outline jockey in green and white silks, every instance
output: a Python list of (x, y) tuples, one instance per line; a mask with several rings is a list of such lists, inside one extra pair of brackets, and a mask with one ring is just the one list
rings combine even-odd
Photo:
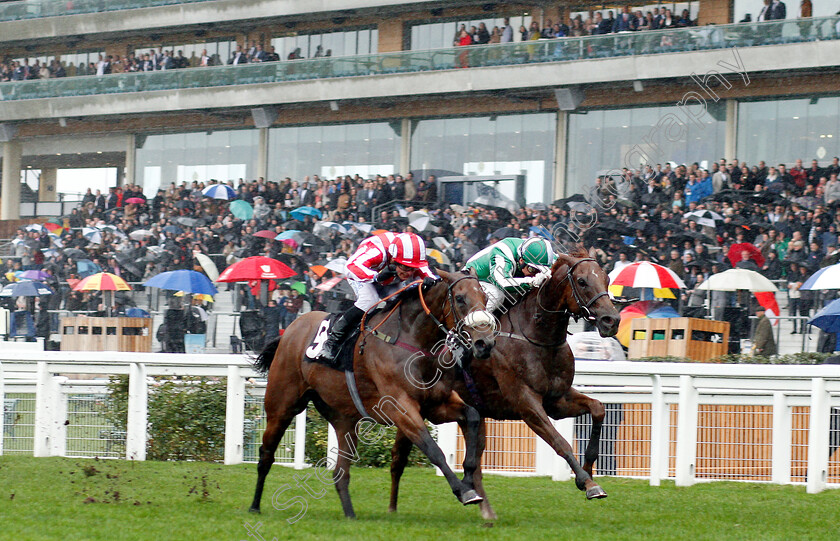
[(550, 243), (541, 238), (522, 239), (518, 238), (506, 238), (480, 251), (467, 261), (464, 269), (473, 271), (481, 282), (481, 286), (488, 298), (487, 311), (491, 313), (500, 307), (506, 297), (515, 299), (533, 287), (539, 287), (550, 275), (550, 269), (556, 258)]

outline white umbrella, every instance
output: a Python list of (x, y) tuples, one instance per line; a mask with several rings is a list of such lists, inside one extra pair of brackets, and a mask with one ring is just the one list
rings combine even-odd
[(840, 264), (837, 264), (821, 269), (808, 278), (799, 290), (817, 290), (840, 289)]
[(724, 291), (730, 291), (747, 290), (751, 292), (776, 292), (777, 288), (771, 281), (756, 271), (736, 268), (712, 275), (710, 278), (696, 288), (701, 290)]
[(216, 281), (219, 276), (219, 272), (214, 262), (210, 258), (210, 257), (202, 253), (198, 252), (193, 252), (193, 255), (207, 275), (212, 281)]
[(101, 233), (100, 229), (87, 227), (82, 229), (83, 236), (87, 239), (93, 244), (102, 244), (102, 239)]
[(345, 273), (346, 259), (344, 258), (336, 258), (329, 261), (325, 266), (327, 269), (343, 274)]
[(154, 234), (149, 230), (139, 229), (129, 233), (129, 237), (134, 240), (141, 240)]
[(446, 238), (442, 237), (434, 237), (432, 240), (437, 247), (441, 250), (445, 250), (451, 246), (451, 244)]
[(430, 217), (428, 213), (424, 211), (415, 211), (408, 214), (409, 225), (415, 229), (419, 232), (424, 231), (429, 224), (430, 220)]
[(700, 210), (698, 211), (690, 212), (685, 214), (684, 217), (690, 220), (696, 221), (700, 225), (716, 228), (719, 221), (721, 224), (724, 220), (723, 216), (713, 211), (707, 210)]

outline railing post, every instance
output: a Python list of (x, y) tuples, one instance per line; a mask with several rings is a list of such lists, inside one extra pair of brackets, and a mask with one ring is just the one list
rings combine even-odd
[[(554, 463), (552, 474), (552, 480), (557, 481), (567, 481), (571, 479), (571, 469), (565, 459), (559, 456), (554, 450), (549, 447), (553, 455)], [(574, 428), (575, 430), (575, 418), (566, 418), (554, 422), (555, 427), (563, 438), (573, 446), (575, 437)], [(543, 441), (539, 437), (537, 441)]]
[(651, 418), (650, 431), (651, 436), (650, 449), (650, 486), (660, 486), (662, 479), (667, 477), (668, 455), (668, 444), (669, 426), (667, 412), (667, 406), (662, 388), (661, 376), (657, 374), (652, 376)]
[[(457, 451), (457, 441), (458, 427), (457, 423), (451, 422), (437, 425), (437, 441), (439, 446), (444, 454), (447, 464), (454, 469), (459, 465), (456, 463)], [(436, 467), (436, 473), (442, 476), (442, 472)]]
[(825, 379), (821, 378), (812, 378), (812, 384), (808, 444), (808, 459), (806, 488), (808, 493), (812, 494), (820, 492), (826, 488), (829, 456), (828, 452), (829, 442), (828, 437), (830, 426), (830, 397), (826, 389)]
[(128, 405), (126, 431), (126, 459), (145, 461), (146, 454), (148, 411), (148, 388), (146, 377), (145, 365), (141, 363), (133, 363), (129, 364)]
[(294, 461), (294, 469), (302, 469), (306, 466), (305, 461), (306, 439), (306, 426), (307, 410), (305, 409), (295, 417), (295, 423)]
[(775, 392), (773, 398), (772, 456), (771, 469), (771, 482), (779, 484), (789, 484), (791, 480), (791, 456), (792, 434), (792, 410), (788, 405), (786, 395), (782, 392)]
[(676, 486), (690, 486), (694, 484), (695, 478), (697, 429), (698, 401), (698, 394), (693, 382), (692, 376), (686, 375), (680, 375), (680, 384), (676, 452)]
[(229, 364), (227, 376), (226, 411), (224, 461), (226, 465), (243, 463), (244, 453), (244, 421), (245, 409), (244, 405), (245, 385), (245, 380), (240, 374), (239, 366)]
[[(552, 448), (544, 440), (535, 434), (534, 437), (536, 441), (535, 452), (535, 474), (538, 476), (554, 476), (555, 465), (554, 461), (556, 454)], [(558, 421), (552, 420), (552, 423), (556, 429)]]
[(62, 456), (66, 455), (66, 430), (65, 421), (68, 419), (67, 414), (67, 397), (62, 391), (61, 386), (63, 382), (68, 381), (66, 377), (54, 376), (50, 378), (50, 392), (52, 413), (51, 434), (51, 444), (49, 450), (50, 456)]
[(51, 439), (52, 433), (54, 399), (50, 394), (53, 389), (51, 382), (51, 376), (46, 362), (41, 361), (37, 363), (35, 402), (34, 436), (33, 447), (33, 457), (45, 457), (50, 456), (52, 443)]
[(6, 415), (5, 414), (5, 399), (4, 376), (3, 364), (0, 361), (0, 402), (3, 406), (2, 416), (0, 419), (0, 456), (3, 456), (3, 451), (4, 431)]
[(328, 433), (327, 452), (328, 464), (336, 464), (338, 456), (338, 440), (336, 432), (332, 425), (328, 423)]

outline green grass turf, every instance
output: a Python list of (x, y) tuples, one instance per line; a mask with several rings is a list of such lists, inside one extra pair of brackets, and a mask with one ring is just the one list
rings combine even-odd
[[(465, 508), (455, 501), (443, 479), (427, 469), (409, 469), (404, 477), (400, 512), (387, 514), (389, 475), (386, 469), (353, 469), (351, 487), (358, 521), (344, 520), (335, 491), (330, 486), (321, 500), (310, 496), (294, 485), (293, 475), (305, 473), (275, 466), (268, 478), (261, 516), (247, 513), (256, 477), (255, 465), (223, 466), (217, 464), (78, 459), (1, 456), (0, 461), (0, 539), (9, 540), (231, 540), (257, 539), (247, 535), (244, 524), (262, 522), (263, 539), (411, 539), (529, 539), (646, 540), (674, 539), (755, 540), (840, 540), (840, 490), (830, 490), (811, 496), (801, 487), (719, 482), (678, 489), (671, 482), (655, 488), (642, 481), (603, 477), (600, 482), (610, 495), (606, 500), (587, 501), (571, 482), (557, 483), (545, 478), (507, 478), (488, 475), (485, 482), (499, 519), (489, 528), (475, 506)], [(309, 500), (307, 513), (295, 525), (286, 522), (297, 510), (274, 510), (270, 495), (285, 483), (293, 487), (282, 495), (281, 502), (296, 494)]]

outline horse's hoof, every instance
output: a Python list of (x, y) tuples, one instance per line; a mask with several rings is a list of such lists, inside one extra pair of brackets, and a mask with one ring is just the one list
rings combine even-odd
[(607, 494), (600, 486), (596, 485), (586, 490), (586, 497), (588, 500), (597, 499), (602, 499), (607, 497)]
[(463, 505), (477, 504), (483, 501), (483, 498), (474, 490), (468, 490), (461, 495), (460, 499)]
[(261, 512), (259, 507), (250, 507), (249, 510), (250, 513), (260, 514)]

